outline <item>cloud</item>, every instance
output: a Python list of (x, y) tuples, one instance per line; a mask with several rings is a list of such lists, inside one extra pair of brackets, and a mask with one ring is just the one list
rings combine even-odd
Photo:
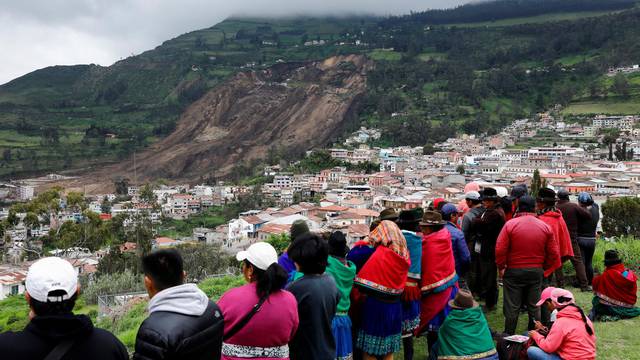
[(0, 84), (39, 68), (54, 65), (85, 64), (90, 63), (109, 65), (121, 58), (153, 48), (164, 41), (186, 32), (211, 26), (232, 15), (263, 16), (320, 15), (342, 15), (365, 14), (388, 15), (407, 13), (412, 10), (420, 10), (457, 6), (470, 0), (325, 0), (320, 1), (304, 0), (137, 0), (30, 0), (26, 1), (0, 0), (0, 23), (4, 24), (0, 36), (3, 54), (0, 58)]

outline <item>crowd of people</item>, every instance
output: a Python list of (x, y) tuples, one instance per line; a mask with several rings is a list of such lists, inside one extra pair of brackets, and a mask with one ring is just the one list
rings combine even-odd
[[(577, 204), (569, 201), (569, 193), (543, 188), (532, 198), (523, 184), (514, 187), (510, 195), (472, 183), (467, 186), (465, 200), (456, 205), (437, 198), (427, 209), (384, 210), (371, 225), (369, 235), (349, 247), (344, 233), (318, 234), (311, 232), (303, 220), (291, 225), (291, 243), (281, 255), (269, 243), (257, 242), (236, 256), (247, 284), (227, 291), (217, 302), (211, 300), (194, 284), (186, 283), (182, 257), (176, 250), (166, 249), (153, 251), (142, 258), (145, 287), (149, 296), (148, 315), (138, 330), (132, 359), (319, 359), (390, 359), (402, 349), (405, 360), (414, 359), (414, 338), (425, 336), (430, 359), (499, 359), (501, 339), (516, 334), (519, 315), (524, 309), (528, 315), (528, 340), (525, 347), (529, 359), (596, 359), (596, 336), (592, 321), (609, 321), (638, 316), (636, 275), (624, 266), (616, 250), (606, 251), (604, 273), (593, 275), (592, 258), (594, 253), (599, 211), (590, 194), (580, 193)], [(88, 316), (72, 313), (80, 292), (77, 275), (69, 262), (53, 257), (39, 260), (30, 267), (26, 280), (26, 294), (31, 319), (24, 331), (0, 333), (0, 353), (4, 359), (129, 359), (126, 348), (112, 334), (94, 327)], [(575, 269), (578, 289), (594, 292), (593, 307), (588, 316), (576, 303), (573, 293), (562, 288), (566, 281), (561, 266), (569, 260)], [(504, 332), (490, 329), (484, 314), (496, 310), (500, 285), (503, 293)]]

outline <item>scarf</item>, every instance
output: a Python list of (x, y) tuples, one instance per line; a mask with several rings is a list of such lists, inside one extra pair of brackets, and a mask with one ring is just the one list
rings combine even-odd
[(548, 212), (553, 212), (557, 211), (557, 210), (556, 206), (552, 206), (544, 208), (540, 210), (539, 210), (536, 212), (538, 216), (542, 215)]
[(436, 232), (427, 235), (423, 235), (422, 248), (422, 264), (421, 269), (422, 273), (420, 285), (423, 295), (426, 293), (436, 293), (445, 290), (456, 283), (458, 277), (455, 270), (455, 262), (452, 247), (451, 235), (447, 229), (444, 228)]
[(439, 330), (439, 334), (438, 359), (477, 359), (496, 354), (496, 348), (495, 348), (489, 327), (481, 308), (476, 306), (468, 309), (456, 309), (452, 310), (444, 321)]
[(351, 261), (347, 261), (346, 265), (340, 260), (332, 256), (328, 256), (328, 265), (325, 272), (334, 278), (334, 279), (340, 295), (340, 299), (337, 305), (337, 313), (341, 313), (345, 314), (348, 312), (350, 305), (350, 295), (353, 285), (356, 272), (356, 266)]
[(410, 262), (410, 257), (408, 252), (406, 239), (397, 225), (393, 221), (383, 220), (370, 234), (368, 238), (369, 243), (375, 246), (383, 246), (388, 248), (406, 260)]

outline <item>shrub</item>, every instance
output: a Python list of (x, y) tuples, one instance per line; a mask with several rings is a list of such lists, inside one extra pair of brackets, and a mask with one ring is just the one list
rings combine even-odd
[(136, 274), (129, 270), (120, 273), (106, 274), (100, 276), (95, 280), (89, 284), (83, 292), (83, 297), (87, 304), (97, 304), (97, 300), (99, 295), (124, 293), (144, 290), (143, 278), (142, 275)]
[(640, 206), (640, 198), (636, 198), (624, 197), (625, 198), (611, 199), (607, 200), (602, 206), (603, 219), (602, 222), (603, 229), (607, 236), (629, 236), (640, 237)]

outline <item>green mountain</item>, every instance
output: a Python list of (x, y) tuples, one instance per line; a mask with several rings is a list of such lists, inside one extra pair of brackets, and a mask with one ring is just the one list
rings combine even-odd
[[(349, 108), (349, 123), (338, 123), (343, 132), (361, 123), (386, 129), (381, 144), (422, 145), (440, 140), (458, 131), (477, 133), (495, 131), (515, 117), (524, 116), (558, 103), (567, 105), (567, 113), (603, 112), (616, 113), (639, 112), (640, 78), (633, 76), (615, 80), (603, 75), (610, 66), (637, 64), (640, 60), (640, 12), (630, 0), (501, 0), (396, 17), (254, 19), (232, 18), (210, 28), (188, 33), (166, 42), (154, 49), (105, 67), (95, 65), (55, 66), (38, 70), (0, 86), (0, 177), (5, 178), (63, 170), (85, 171), (130, 158), (132, 151), (146, 148), (171, 134), (187, 117), (188, 110), (214, 91), (225, 92), (239, 72), (269, 71), (276, 64), (315, 61), (338, 55), (363, 54), (375, 62), (374, 68), (366, 73), (367, 91)], [(269, 137), (279, 147), (276, 133)], [(327, 141), (335, 140), (338, 135), (333, 134)]]

